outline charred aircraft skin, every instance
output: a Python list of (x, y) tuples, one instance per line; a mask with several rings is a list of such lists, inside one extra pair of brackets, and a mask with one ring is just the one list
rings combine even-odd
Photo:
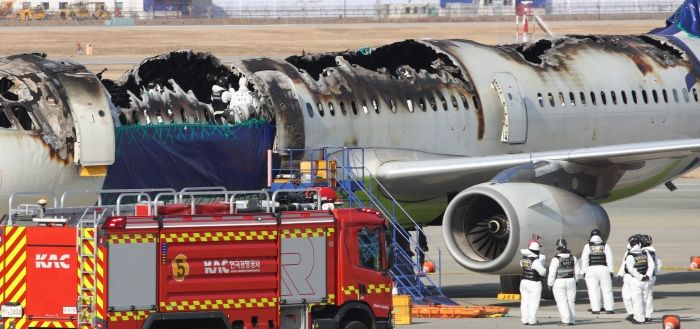
[[(353, 51), (295, 56), (282, 60), (263, 58), (243, 59), (226, 68), (210, 54), (181, 51), (148, 59), (115, 84), (122, 87), (122, 93), (112, 97), (121, 109), (120, 120), (122, 124), (144, 123), (148, 121), (181, 122), (171, 105), (145, 107), (140, 104), (154, 99), (153, 90), (190, 102), (182, 117), (189, 122), (195, 120), (228, 124), (255, 117), (275, 123), (277, 128), (275, 147), (282, 149), (306, 149), (330, 146), (357, 146), (372, 150), (367, 163), (373, 171), (386, 162), (419, 159), (440, 159), (448, 157), (479, 157), (500, 154), (523, 154), (569, 148), (580, 148), (681, 138), (698, 137), (697, 86), (697, 60), (689, 48), (670, 38), (653, 35), (629, 36), (570, 36), (515, 45), (489, 46), (466, 40), (409, 40), (380, 47), (369, 53)], [(440, 197), (489, 180), (507, 167), (497, 167), (443, 184), (430, 183), (436, 192), (426, 196), (424, 187), (414, 181), (408, 187), (387, 178), (387, 184), (395, 185), (396, 197), (404, 201), (419, 201)], [(606, 179), (606, 189), (588, 196), (604, 201), (615, 187), (629, 189), (647, 178), (626, 167)], [(245, 86), (247, 115), (237, 116), (240, 106), (224, 104), (211, 92), (214, 85), (230, 91), (233, 99), (241, 89), (240, 80)], [(690, 158), (674, 163), (674, 170), (668, 170), (668, 161), (648, 161), (643, 170), (670, 171), (660, 181), (680, 175), (694, 159)], [(517, 92), (523, 106), (511, 109), (509, 116), (495, 86), (509, 83), (511, 96)], [(510, 77), (507, 83), (494, 79), (500, 74)], [(128, 104), (123, 89), (132, 94)]]
[[(543, 235), (543, 246), (554, 246), (554, 238), (566, 237), (572, 249), (580, 250), (590, 229), (596, 228), (608, 235), (610, 224), (600, 203), (628, 197), (673, 179), (697, 167), (700, 162), (700, 119), (698, 85), (700, 77), (700, 41), (684, 36), (646, 35), (622, 36), (567, 36), (521, 44), (490, 46), (466, 40), (406, 40), (369, 51), (351, 51), (295, 56), (284, 59), (256, 58), (238, 60), (227, 68), (209, 54), (180, 51), (146, 60), (118, 82), (106, 82), (120, 108), (114, 113), (122, 125), (191, 122), (234, 124), (256, 117), (276, 125), (276, 149), (309, 149), (344, 146), (365, 148), (364, 165), (381, 180), (388, 191), (401, 202), (420, 205), (421, 211), (412, 216), (421, 223), (442, 223), (448, 250), (463, 267), (476, 271), (502, 274), (517, 273), (516, 252), (534, 235)], [(189, 102), (177, 119), (175, 98)], [(161, 99), (163, 105), (143, 105)], [(179, 68), (162, 74), (165, 66)]]
[[(94, 137), (105, 144), (91, 146), (80, 134), (87, 132), (76, 127), (76, 122), (90, 120), (94, 124), (105, 130), (105, 135), (113, 134), (108, 95), (95, 75), (89, 72), (81, 65), (68, 61), (55, 61), (47, 59), (45, 54), (22, 54), (0, 58), (0, 141), (5, 155), (0, 158), (0, 212), (7, 213), (9, 193), (20, 191), (57, 192), (67, 189), (95, 190), (101, 188), (104, 177), (80, 177), (79, 172), (80, 166), (98, 164), (91, 162), (93, 153), (87, 149), (94, 146), (113, 153), (114, 145), (109, 143), (109, 138), (104, 140)], [(95, 112), (76, 111), (81, 105)], [(80, 114), (84, 117), (89, 114), (94, 116), (85, 120), (75, 117)], [(108, 158), (104, 164), (112, 163)]]

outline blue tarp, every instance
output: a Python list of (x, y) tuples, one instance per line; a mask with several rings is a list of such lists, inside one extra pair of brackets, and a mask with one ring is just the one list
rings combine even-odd
[(676, 11), (672, 16), (667, 19), (665, 28), (656, 29), (651, 33), (662, 35), (672, 35), (677, 33), (680, 31), (684, 31), (692, 35), (700, 37), (700, 0), (686, 0)]
[(261, 121), (248, 121), (234, 126), (212, 125), (162, 125), (117, 127), (116, 132), (116, 162), (109, 168), (103, 189), (172, 188), (179, 190), (185, 187), (212, 186), (223, 186), (230, 190), (246, 190), (265, 188), (267, 178), (266, 151), (272, 147), (276, 127)]

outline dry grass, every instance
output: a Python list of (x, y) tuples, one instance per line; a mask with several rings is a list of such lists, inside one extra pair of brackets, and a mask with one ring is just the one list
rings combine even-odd
[[(0, 28), (3, 45), (0, 50), (0, 55), (31, 51), (45, 52), (54, 57), (70, 57), (75, 55), (75, 44), (80, 41), (83, 45), (90, 43), (94, 45), (97, 56), (132, 58), (141, 58), (178, 49), (189, 48), (204, 51), (210, 51), (219, 56), (275, 56), (296, 54), (304, 50), (308, 52), (320, 52), (350, 49), (366, 46), (375, 46), (410, 38), (433, 38), (437, 39), (464, 38), (486, 43), (497, 43), (512, 42), (515, 28), (513, 22), (464, 22), (460, 23), (341, 24), (209, 26), (175, 26), (169, 27), (155, 26), (117, 27), (89, 26), (79, 27), (6, 27)], [(554, 21), (549, 24), (555, 32), (561, 34), (591, 34), (644, 33), (664, 22), (653, 20), (636, 20), (632, 21)]]

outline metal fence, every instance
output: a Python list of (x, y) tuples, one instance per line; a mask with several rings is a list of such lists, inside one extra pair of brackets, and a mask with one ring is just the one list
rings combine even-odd
[[(259, 7), (248, 6), (241, 8), (228, 8), (217, 6), (180, 6), (174, 5), (166, 7), (165, 10), (151, 10), (140, 8), (128, 8), (110, 12), (109, 18), (120, 17), (139, 19), (217, 19), (258, 20), (274, 21), (278, 20), (333, 19), (363, 19), (367, 20), (406, 19), (434, 20), (486, 16), (513, 16), (515, 11), (514, 5), (447, 4), (444, 9), (435, 4), (424, 3), (418, 4), (382, 4), (370, 6), (351, 6), (329, 7), (319, 6), (297, 7), (289, 6), (273, 8), (262, 1)], [(633, 0), (612, 2), (605, 0), (585, 0), (581, 1), (565, 0), (551, 0), (545, 7), (537, 10), (543, 14), (564, 15), (645, 14), (673, 13), (684, 0)], [(61, 17), (60, 12), (47, 11), (44, 20), (98, 20), (108, 18), (103, 15), (99, 16), (91, 15), (84, 17)], [(4, 19), (17, 19), (16, 15), (5, 15)]]

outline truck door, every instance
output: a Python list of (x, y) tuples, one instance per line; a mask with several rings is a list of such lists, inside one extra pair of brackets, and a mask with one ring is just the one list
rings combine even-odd
[(516, 79), (512, 74), (503, 72), (504, 73), (496, 73), (495, 77), (492, 84), (498, 95), (503, 111), (504, 118), (503, 123), (501, 139), (502, 143), (515, 144), (522, 144), (526, 142), (527, 138), (527, 112), (522, 91)]
[(341, 303), (353, 300), (363, 301), (372, 306), (377, 317), (387, 317), (390, 310), (391, 296), (391, 285), (389, 277), (385, 270), (386, 259), (381, 225), (358, 225), (349, 227), (344, 237), (346, 241), (340, 243), (347, 248), (345, 252), (348, 259), (341, 264), (342, 269), (341, 294), (342, 294)]

